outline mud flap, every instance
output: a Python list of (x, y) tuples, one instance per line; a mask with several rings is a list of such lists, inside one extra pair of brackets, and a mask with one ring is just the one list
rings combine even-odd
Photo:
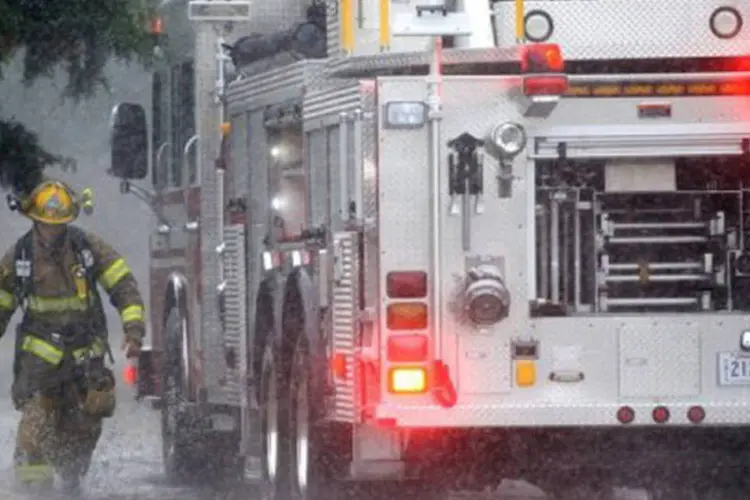
[(451, 408), (457, 404), (457, 391), (451, 378), (448, 366), (442, 360), (436, 360), (434, 364), (434, 386), (433, 393), (437, 402), (445, 408)]

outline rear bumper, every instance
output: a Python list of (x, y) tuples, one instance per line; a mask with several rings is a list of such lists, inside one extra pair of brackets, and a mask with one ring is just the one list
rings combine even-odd
[[(616, 427), (668, 426), (715, 427), (750, 426), (750, 403), (716, 403), (702, 404), (698, 402), (682, 403), (633, 403), (565, 405), (561, 404), (535, 405), (524, 404), (520, 405), (461, 404), (460, 399), (458, 404), (450, 409), (435, 405), (405, 405), (383, 404), (376, 407), (375, 418), (401, 427), (420, 428), (474, 428), (515, 427), (520, 428), (585, 426)], [(701, 424), (692, 424), (688, 418), (688, 410), (694, 406), (701, 406), (705, 412), (705, 417)], [(623, 405), (633, 409), (635, 416), (631, 423), (623, 424), (618, 421), (617, 412)], [(659, 406), (669, 409), (670, 419), (664, 424), (657, 424), (652, 417), (653, 410)]]

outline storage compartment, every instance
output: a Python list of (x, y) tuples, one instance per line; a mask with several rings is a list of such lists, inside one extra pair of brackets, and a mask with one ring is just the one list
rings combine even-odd
[(750, 161), (745, 156), (664, 159), (560, 160), (538, 161), (536, 168), (536, 227), (537, 299), (532, 305), (533, 315), (549, 315), (584, 313), (705, 312), (750, 309), (750, 257), (746, 256), (750, 173)]

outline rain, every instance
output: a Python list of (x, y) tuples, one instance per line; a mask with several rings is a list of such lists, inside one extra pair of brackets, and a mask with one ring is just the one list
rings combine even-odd
[[(0, 256), (32, 227), (15, 204), (47, 175), (93, 194), (93, 213), (81, 212), (75, 223), (101, 238), (125, 258), (146, 306), (144, 352), (166, 352), (167, 368), (143, 376), (147, 386), (128, 380), (136, 361), (125, 358), (121, 315), (102, 292), (114, 362), (116, 409), (104, 428), (78, 497), (90, 500), (326, 500), (330, 498), (414, 500), (740, 500), (746, 498), (748, 402), (750, 331), (744, 331), (745, 291), (707, 297), (715, 275), (743, 281), (744, 228), (725, 232), (725, 212), (746, 215), (747, 187), (724, 171), (738, 160), (749, 166), (750, 10), (711, 0), (635, 2), (672, 31), (685, 8), (715, 45), (704, 54), (682, 53), (660, 64), (658, 36), (627, 44), (585, 42), (586, 29), (631, 38), (645, 16), (614, 0), (611, 15), (592, 13), (590, 0), (566, 1), (587, 22), (571, 34), (564, 23), (553, 36), (553, 20), (566, 15), (553, 0), (488, 2), (496, 12), (490, 29), (489, 12), (467, 0), (286, 0), (220, 5), (197, 1), (191, 11), (205, 20), (187, 23), (188, 1), (152, 2), (127, 23), (119, 24), (136, 0), (77, 1), (86, 19), (62, 16), (43, 0), (0, 0), (0, 195)], [(667, 190), (722, 191), (708, 239), (726, 234), (736, 273), (700, 254), (699, 285), (672, 283), (692, 273), (674, 273), (658, 298), (659, 252), (637, 250), (607, 287), (609, 298), (602, 301), (592, 264), (614, 239), (650, 238), (630, 219), (580, 231), (581, 212), (563, 207), (596, 205), (616, 213), (663, 210), (678, 197), (632, 202), (644, 180), (608, 172), (638, 172), (647, 163), (649, 179)], [(411, 359), (382, 376), (376, 371), (391, 343), (372, 344), (385, 311), (391, 290), (376, 266), (426, 266), (435, 259), (446, 264), (426, 271), (423, 294), (412, 272), (404, 297), (438, 306), (442, 317), (403, 330), (444, 331), (429, 375)], [(13, 474), (19, 415), (11, 400), (15, 332), (22, 315), (16, 311), (0, 343), (0, 499), (64, 499), (60, 476), (53, 491), (25, 493)], [(523, 47), (551, 42), (580, 53), (568, 79), (552, 60), (538, 85), (565, 82), (538, 95), (519, 93), (513, 15), (525, 8)], [(610, 140), (677, 148), (681, 160), (608, 158), (606, 163), (589, 151)], [(659, 373), (670, 380), (617, 379), (651, 363), (684, 369), (681, 374)], [(425, 17), (452, 13), (464, 10), (433, 47)], [(117, 146), (151, 141), (146, 176), (125, 175), (140, 154)], [(659, 141), (650, 125), (679, 120), (677, 130), (695, 144)], [(693, 94), (626, 94), (667, 83), (689, 88), (698, 73)], [(641, 332), (656, 332), (671, 342), (657, 357), (652, 337), (618, 357)], [(258, 276), (293, 269), (296, 282), (277, 298), (276, 281)], [(615, 51), (634, 45), (645, 55), (600, 61), (599, 49)], [(539, 251), (535, 280), (524, 275), (529, 245)], [(499, 46), (475, 60), (460, 51), (468, 44)], [(122, 103), (141, 106), (149, 128), (141, 130)], [(376, 21), (390, 8), (392, 20), (419, 11), (406, 26)], [(165, 289), (189, 295), (165, 313)], [(624, 366), (599, 387), (592, 380), (616, 363)], [(278, 300), (289, 300), (292, 319), (273, 316)], [(575, 126), (577, 101), (596, 111)], [(637, 139), (611, 139), (619, 120)], [(309, 100), (285, 95), (297, 77)], [(306, 293), (316, 298), (313, 324), (296, 321), (310, 311)], [(403, 466), (422, 480), (389, 481)], [(387, 75), (377, 85), (378, 98), (401, 107), (375, 104), (372, 77)], [(344, 60), (322, 71), (326, 49)], [(737, 80), (745, 90), (719, 95), (722, 85)], [(432, 51), (449, 51), (445, 65), (431, 64)], [(311, 414), (323, 409), (327, 424), (313, 429)], [(666, 218), (642, 226), (657, 232), (675, 221)], [(327, 89), (321, 81), (333, 74), (347, 84)], [(193, 447), (180, 456), (177, 428)], [(31, 138), (20, 127), (35, 134), (40, 148), (28, 157)], [(434, 165), (450, 173), (450, 182), (429, 172)], [(196, 409), (196, 424), (186, 424), (185, 407)], [(179, 202), (166, 201), (165, 191), (178, 187)], [(578, 329), (585, 340), (556, 341)], [(605, 197), (623, 185), (624, 202)], [(223, 17), (248, 15), (252, 22), (227, 22)], [(610, 138), (588, 141), (597, 126)], [(515, 118), (501, 124), (485, 110)], [(256, 339), (279, 332), (278, 345)], [(524, 200), (536, 183), (536, 207)], [(480, 79), (500, 78), (498, 85), (481, 87)], [(658, 324), (687, 325), (677, 334)], [(468, 20), (475, 24), (468, 34), (456, 26)], [(720, 371), (735, 361), (736, 378)], [(518, 296), (538, 288), (536, 302)], [(143, 370), (160, 361), (141, 356)], [(412, 55), (382, 61), (402, 49)], [(446, 80), (426, 77), (439, 67)], [(294, 273), (315, 271), (309, 282)], [(118, 126), (131, 129), (112, 141)], [(700, 111), (684, 111), (689, 98)], [(710, 121), (702, 133), (689, 128)], [(625, 314), (606, 307), (631, 307)], [(430, 278), (443, 275), (433, 290)]]

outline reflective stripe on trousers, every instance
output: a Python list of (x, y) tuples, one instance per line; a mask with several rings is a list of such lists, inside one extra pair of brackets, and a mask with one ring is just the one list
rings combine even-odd
[(17, 479), (25, 483), (38, 483), (52, 481), (54, 480), (54, 469), (52, 466), (44, 464), (28, 464), (18, 463), (14, 465), (14, 471)]
[[(33, 354), (51, 365), (58, 365), (62, 360), (64, 355), (64, 351), (51, 343), (36, 337), (30, 335), (26, 335), (23, 340), (20, 348), (25, 352)], [(102, 357), (105, 353), (105, 349), (102, 341), (96, 338), (89, 346), (76, 349), (72, 352), (73, 357), (77, 364), (84, 361), (87, 354), (91, 357)]]
[(13, 294), (9, 292), (4, 290), (0, 290), (0, 309), (14, 310), (16, 306), (15, 298)]

